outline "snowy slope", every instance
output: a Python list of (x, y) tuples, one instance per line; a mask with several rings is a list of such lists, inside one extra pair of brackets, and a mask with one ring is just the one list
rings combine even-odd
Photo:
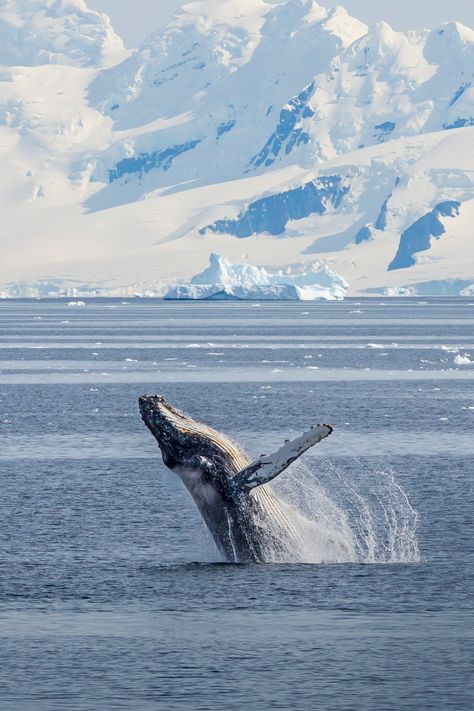
[(103, 291), (107, 293), (163, 293), (168, 283), (183, 283), (205, 266), (212, 251), (231, 260), (274, 268), (323, 259), (349, 282), (351, 293), (412, 290), (457, 293), (474, 283), (474, 243), (471, 236), (474, 213), (474, 32), (454, 21), (431, 31), (396, 33), (385, 22), (369, 29), (340, 8), (328, 10), (309, 0), (212, 0), (190, 3), (164, 32), (152, 34), (137, 51), (127, 55), (105, 16), (89, 10), (82, 0), (15, 0), (0, 2), (0, 195), (2, 214), (0, 294)]
[[(339, 154), (401, 137), (458, 127), (474, 125), (474, 31), (453, 21), (431, 32), (395, 32), (385, 23), (380, 23), (335, 58), (327, 72), (314, 77), (311, 91), (306, 98), (307, 116), (301, 115), (299, 124), (300, 130), (308, 135), (310, 147), (303, 152), (312, 159), (325, 161)], [(276, 158), (281, 161), (281, 152)]]
[(0, 0), (0, 64), (34, 66), (48, 64), (63, 64), (75, 66), (94, 66), (103, 63), (108, 56), (123, 52), (123, 43), (113, 30), (107, 16), (89, 9), (83, 0)]
[[(293, 0), (275, 5), (261, 0), (212, 0), (185, 6), (185, 13), (176, 19), (163, 34), (154, 34), (125, 63), (100, 74), (91, 86), (89, 96), (91, 103), (114, 120), (115, 127), (122, 130), (142, 126), (150, 121), (175, 119), (159, 130), (148, 131), (133, 139), (127, 138), (114, 144), (98, 161), (95, 178), (121, 184), (139, 178), (145, 191), (190, 180), (206, 183), (235, 178), (249, 170), (251, 158), (274, 129), (281, 107), (310, 80), (315, 71), (326, 69), (337, 53), (365, 32), (365, 25), (349, 17), (343, 9), (328, 11), (307, 0)], [(125, 194), (114, 186), (110, 192)]]

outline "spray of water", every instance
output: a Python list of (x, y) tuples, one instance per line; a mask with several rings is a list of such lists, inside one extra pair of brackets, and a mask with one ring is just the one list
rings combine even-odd
[(420, 558), (417, 538), (418, 516), (399, 482), (393, 469), (385, 463), (368, 460), (351, 459), (339, 464), (317, 457), (307, 457), (294, 463), (285, 475), (274, 481), (273, 490), (280, 501), (298, 536), (283, 555), (281, 545), (270, 557), (273, 561), (319, 563), (325, 562), (394, 563), (417, 562)]

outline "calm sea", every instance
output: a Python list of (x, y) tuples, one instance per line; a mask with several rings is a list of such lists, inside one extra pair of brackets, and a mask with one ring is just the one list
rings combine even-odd
[[(474, 300), (347, 300), (342, 303), (174, 303), (127, 299), (71, 305), (66, 301), (3, 301), (0, 307), (0, 705), (4, 711), (87, 711), (120, 709), (174, 711), (306, 710), (339, 711), (468, 711), (474, 707), (473, 580), (474, 350)], [(307, 525), (307, 559), (275, 565), (229, 565), (221, 562), (187, 493), (161, 462), (156, 444), (141, 422), (137, 407), (138, 395), (164, 393), (173, 404), (239, 440), (253, 456), (273, 451), (288, 437), (319, 421), (333, 424), (336, 432), (275, 481), (276, 494), (293, 505)]]

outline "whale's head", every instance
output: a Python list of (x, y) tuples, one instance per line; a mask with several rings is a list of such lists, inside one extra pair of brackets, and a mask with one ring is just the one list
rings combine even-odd
[(245, 467), (250, 461), (240, 447), (227, 437), (207, 426), (196, 421), (170, 404), (163, 396), (141, 396), (138, 401), (142, 419), (157, 441), (161, 451), (164, 464), (170, 469), (179, 474), (184, 470), (198, 469), (202, 472), (226, 474), (232, 476)]

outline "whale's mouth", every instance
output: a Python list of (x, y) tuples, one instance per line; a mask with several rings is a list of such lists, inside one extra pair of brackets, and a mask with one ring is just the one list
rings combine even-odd
[(167, 412), (173, 411), (174, 409), (166, 400), (164, 396), (160, 395), (154, 396), (139, 396), (139, 406), (143, 419), (149, 419), (155, 414), (159, 414), (165, 417)]
[(159, 442), (163, 438), (178, 437), (185, 432), (185, 428), (186, 416), (174, 408), (167, 401), (164, 396), (160, 395), (154, 396), (141, 396), (139, 399), (139, 407), (142, 418), (144, 422)]
[(157, 395), (155, 396), (141, 396), (139, 399), (139, 407), (142, 418), (156, 438), (161, 435), (175, 436), (178, 437), (182, 435), (196, 434), (196, 424), (193, 420), (170, 404), (163, 395)]
[(156, 440), (161, 450), (163, 461), (167, 467), (173, 470), (182, 465), (188, 457), (189, 441), (184, 424), (187, 416), (172, 407), (162, 395), (139, 397), (139, 408), (143, 421)]
[(157, 441), (164, 455), (180, 463), (188, 462), (194, 455), (208, 458), (234, 473), (247, 466), (250, 460), (236, 443), (226, 436), (208, 426), (193, 419), (167, 402), (166, 398), (160, 394), (155, 396), (141, 396), (138, 401), (142, 419)]

